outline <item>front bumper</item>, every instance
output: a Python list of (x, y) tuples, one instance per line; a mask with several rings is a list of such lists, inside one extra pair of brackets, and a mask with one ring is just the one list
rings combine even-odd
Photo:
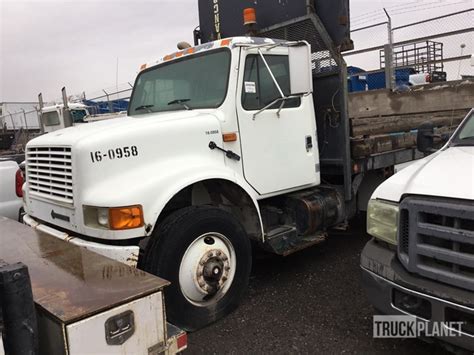
[[(428, 323), (428, 329), (432, 329), (434, 322), (467, 322), (461, 331), (456, 331), (456, 337), (438, 337), (449, 349), (449, 344), (459, 348), (474, 351), (474, 296), (472, 292), (440, 283), (408, 273), (400, 264), (395, 252), (372, 240), (367, 243), (361, 255), (362, 283), (370, 302), (381, 314), (394, 315), (410, 315)], [(431, 317), (422, 316), (414, 311), (402, 308), (395, 304), (395, 294), (412, 297), (429, 306)]]
[(61, 231), (57, 230), (46, 225), (38, 222), (28, 215), (24, 215), (23, 222), (33, 228), (55, 237), (71, 243), (80, 246), (97, 253), (110, 258), (134, 267), (137, 266), (139, 251), (139, 247), (134, 245), (128, 246), (121, 246), (111, 245), (88, 241), (79, 238)]

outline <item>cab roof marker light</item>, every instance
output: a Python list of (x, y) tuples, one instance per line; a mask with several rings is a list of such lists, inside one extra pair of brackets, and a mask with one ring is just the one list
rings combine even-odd
[(221, 41), (221, 47), (228, 46), (229, 46), (232, 40), (233, 39), (228, 38), (230, 39), (225, 39)]
[(165, 56), (163, 59), (165, 61), (171, 60), (172, 59), (176, 56), (176, 52)]

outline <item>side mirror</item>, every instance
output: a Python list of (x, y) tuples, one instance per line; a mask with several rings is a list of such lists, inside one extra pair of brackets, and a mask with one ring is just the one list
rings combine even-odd
[(433, 152), (434, 142), (434, 128), (433, 123), (429, 122), (425, 122), (418, 128), (417, 139), (417, 149), (421, 152), (427, 154)]
[(305, 42), (301, 42), (296, 45), (289, 47), (289, 63), (290, 85), (290, 95), (294, 95), (307, 94), (313, 92), (313, 86), (311, 62), (311, 52), (309, 44)]

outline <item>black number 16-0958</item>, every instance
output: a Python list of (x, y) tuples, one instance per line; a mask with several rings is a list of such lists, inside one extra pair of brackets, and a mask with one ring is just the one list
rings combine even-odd
[(109, 149), (105, 152), (99, 151), (90, 152), (90, 156), (93, 163), (97, 162), (101, 162), (103, 160), (108, 159), (110, 160), (126, 158), (138, 156), (138, 148), (135, 146), (127, 146), (125, 147), (121, 147)]

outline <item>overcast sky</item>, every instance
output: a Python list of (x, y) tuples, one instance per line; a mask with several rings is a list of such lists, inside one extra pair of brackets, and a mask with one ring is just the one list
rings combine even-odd
[[(177, 42), (184, 40), (192, 42), (192, 31), (198, 24), (197, 0), (130, 0), (126, 1), (110, 0), (64, 0), (60, 1), (28, 0), (0, 0), (0, 101), (35, 101), (40, 90), (46, 100), (60, 98), (60, 87), (66, 86), (69, 93), (97, 93), (100, 89), (115, 87), (118, 59), (118, 83), (133, 82), (140, 64), (152, 61), (174, 50)], [(354, 20), (352, 28), (383, 20), (382, 8), (386, 7), (395, 14), (392, 18), (397, 25), (473, 7), (474, 0), (351, 0), (351, 16)]]

